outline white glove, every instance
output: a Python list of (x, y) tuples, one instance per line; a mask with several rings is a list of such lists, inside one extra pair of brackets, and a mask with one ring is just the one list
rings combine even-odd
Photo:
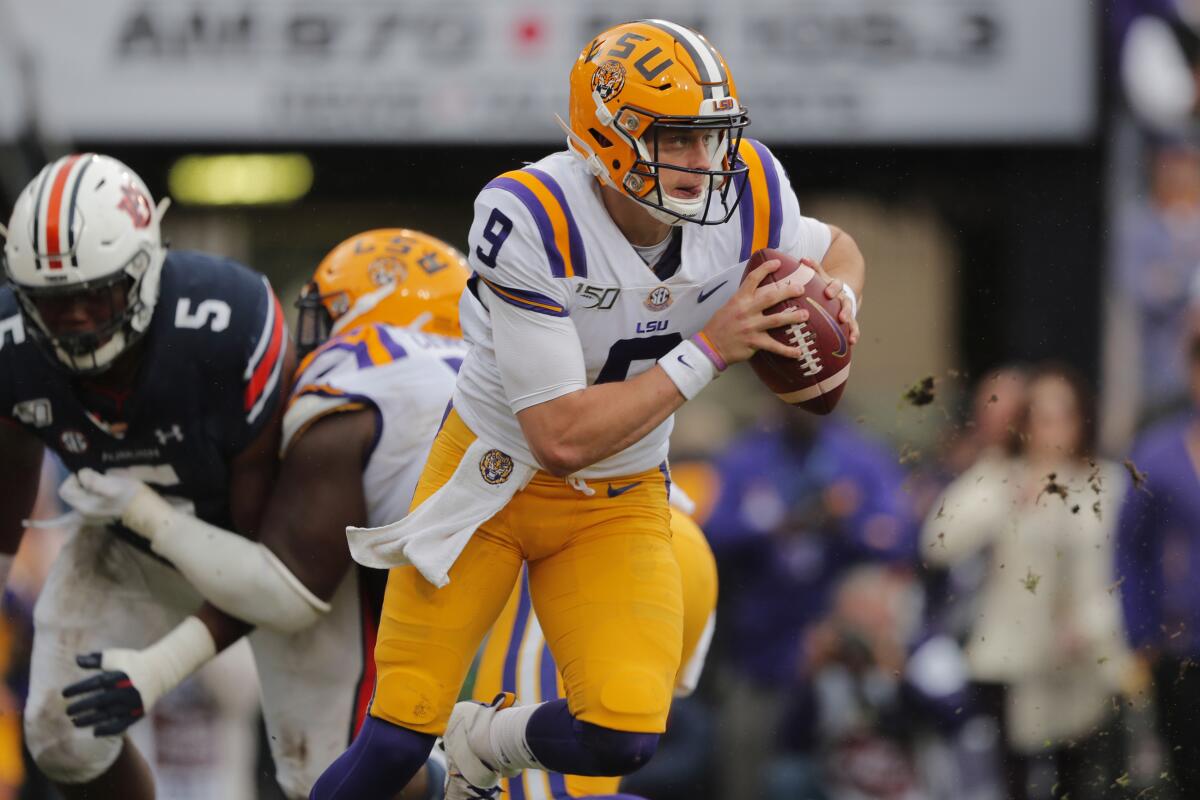
[(117, 520), (153, 544), (159, 531), (167, 525), (175, 513), (170, 504), (142, 481), (121, 474), (102, 474), (90, 469), (84, 469), (69, 477), (58, 489), (61, 499), (76, 510), (85, 524), (105, 525)]
[(102, 474), (90, 469), (83, 469), (67, 478), (58, 489), (60, 498), (80, 513), (88, 524), (105, 524), (122, 519), (125, 513), (133, 503), (140, 491), (152, 491), (141, 481), (127, 476)]

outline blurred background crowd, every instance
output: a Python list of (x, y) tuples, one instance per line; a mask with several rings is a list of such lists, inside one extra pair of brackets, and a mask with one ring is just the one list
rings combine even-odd
[[(49, 158), (74, 150), (101, 150), (124, 160), (176, 204), (163, 225), (173, 245), (227, 254), (268, 274), (281, 297), (294, 296), (322, 254), (350, 234), (377, 226), (411, 226), (463, 246), (474, 194), (490, 177), (560, 146), (552, 115), (565, 109), (567, 71), (579, 46), (610, 22), (654, 14), (698, 27), (726, 54), (759, 136), (787, 166), (804, 209), (854, 233), (870, 264), (853, 377), (837, 414), (822, 419), (782, 407), (745, 369), (726, 376), (681, 412), (673, 446), (673, 475), (692, 497), (721, 569), (717, 636), (699, 694), (676, 705), (665, 746), (627, 786), (653, 800), (948, 800), (1200, 797), (1200, 164), (1200, 3), (1195, 0), (980, 0), (956, 5), (930, 0), (768, 0), (589, 4), (446, 2), (163, 0), (0, 0), (0, 210)], [(276, 798), (261, 745), (253, 665), (236, 650), (169, 697), (136, 731), (170, 798)], [(40, 499), (4, 602), (0, 641), (0, 799), (53, 797), (22, 755), (19, 716), (27, 673), (31, 608), (58, 541), (57, 467), (48, 461)]]

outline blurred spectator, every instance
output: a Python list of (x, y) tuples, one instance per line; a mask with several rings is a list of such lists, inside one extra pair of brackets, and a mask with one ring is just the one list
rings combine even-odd
[(1019, 365), (1006, 365), (988, 372), (976, 385), (972, 397), (970, 419), (947, 458), (950, 467), (957, 475), (984, 457), (989, 457), (1004, 452), (1008, 447), (1025, 406), (1028, 377), (1026, 370)]
[(1014, 364), (998, 367), (988, 372), (976, 383), (972, 391), (966, 419), (961, 425), (947, 426), (934, 458), (920, 465), (908, 481), (917, 519), (923, 518), (948, 484), (982, 457), (1006, 450), (1014, 434), (1014, 427), (1024, 406), (1027, 375), (1023, 367)]
[(784, 702), (792, 695), (804, 656), (805, 632), (826, 613), (829, 599), (838, 579), (855, 565), (870, 561), (912, 561), (915, 544), (907, 496), (901, 491), (901, 474), (892, 455), (837, 418), (824, 419), (791, 410), (775, 424), (746, 432), (717, 462), (721, 488), (706, 528), (720, 567), (723, 602), (720, 619), (729, 685), (724, 692), (721, 751), (726, 754), (722, 800), (760, 797), (758, 786), (765, 759), (771, 755)]
[(1148, 430), (1135, 445), (1131, 466), (1139, 477), (1130, 488), (1120, 515), (1117, 562), (1129, 641), (1150, 666), (1154, 682), (1158, 723), (1165, 742), (1172, 776), (1182, 798), (1200, 797), (1200, 636), (1200, 583), (1196, 579), (1200, 553), (1200, 388), (1200, 328), (1193, 324), (1190, 351), (1191, 410)]
[(982, 459), (949, 487), (937, 508), (929, 515), (923, 533), (923, 557), (948, 566), (990, 549), (989, 565), (967, 651), (977, 702), (997, 718), (1002, 735), (1007, 796), (1013, 800), (1025, 799), (1031, 756), (1053, 756), (1059, 790), (1075, 800), (1105, 797), (1123, 771), (1124, 757), (1114, 702), (1127, 661), (1117, 600), (1113, 594), (1111, 531), (1125, 483), (1119, 466), (1089, 460), (1093, 438), (1092, 395), (1070, 369), (1045, 366), (1030, 377), (1027, 407), (1009, 457), (997, 454)]
[[(952, 481), (981, 459), (1003, 457), (1011, 446), (1025, 408), (1028, 372), (1023, 366), (1012, 364), (996, 368), (984, 375), (973, 387), (966, 422), (948, 431), (937, 459), (918, 468), (910, 480), (917, 518), (926, 518), (941, 501), (941, 495)], [(977, 600), (987, 572), (987, 554), (983, 551), (948, 565), (921, 557), (929, 620), (940, 630), (965, 641), (976, 615)]]
[(1138, 121), (1159, 131), (1175, 131), (1191, 122), (1200, 101), (1200, 71), (1200, 41), (1196, 28), (1200, 15), (1200, 9), (1193, 0), (1115, 0), (1111, 12), (1111, 26), (1117, 45), (1119, 72), (1127, 103)]
[[(808, 637), (806, 679), (795, 694), (781, 734), (785, 748), (793, 754), (776, 760), (768, 771), (768, 797), (813, 800), (915, 800), (934, 796), (921, 766), (921, 748), (934, 732), (952, 727), (965, 701), (968, 674), (958, 645), (944, 635), (918, 639), (922, 612), (921, 589), (909, 571), (873, 566), (856, 567), (838, 587), (830, 616), (812, 628)], [(955, 798), (968, 797), (960, 783)]]
[(1137, 370), (1125, 370), (1125, 380), (1141, 393), (1141, 419), (1159, 417), (1185, 394), (1185, 357), (1183, 336), (1190, 287), (1200, 271), (1200, 150), (1179, 144), (1157, 148), (1151, 163), (1148, 198), (1128, 207), (1121, 224), (1117, 246), (1116, 278), (1121, 292), (1132, 304), (1140, 346)]

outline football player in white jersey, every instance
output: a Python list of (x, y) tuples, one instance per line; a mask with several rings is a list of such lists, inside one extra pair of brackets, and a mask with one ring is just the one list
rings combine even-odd
[[(798, 358), (801, 349), (773, 341), (767, 329), (805, 323), (806, 311), (762, 312), (803, 289), (788, 282), (760, 285), (779, 264), (771, 260), (741, 279), (752, 251), (771, 246), (817, 263), (831, 280), (827, 293), (841, 297), (840, 320), (857, 340), (854, 312), (866, 275), (863, 257), (847, 233), (801, 215), (785, 172), (766, 147), (741, 135), (749, 121), (723, 58), (700, 34), (672, 22), (645, 19), (606, 30), (584, 48), (570, 75), (569, 149), (492, 180), (477, 197), (468, 250), (474, 276), (462, 304), (463, 331), (471, 347), (458, 378), (452, 408), (432, 448), (407, 517), (382, 529), (348, 530), (352, 553), (361, 564), (391, 568), (376, 651), (377, 686), (364, 731), (313, 788), (315, 798), (386, 798), (422, 765), (437, 735), (445, 733), (449, 800), (496, 797), (500, 777), (535, 768), (579, 775), (625, 775), (649, 759), (664, 728), (681, 653), (682, 607), (679, 570), (669, 542), (667, 446), (673, 412), (727, 367), (761, 349)], [(566, 699), (514, 708), (508, 695), (488, 706), (455, 702), (477, 646), (506, 602), (524, 561), (536, 614), (561, 674)]]
[[(386, 229), (366, 232), (344, 241), (322, 261), (300, 301), (299, 345), (304, 357), (283, 421), (282, 466), (262, 524), (261, 545), (176, 513), (149, 488), (133, 479), (85, 473), (64, 487), (65, 498), (92, 519), (118, 519), (147, 540), (154, 551), (170, 558), (206, 598), (226, 613), (261, 626), (250, 638), (262, 686), (262, 703), (279, 782), (289, 798), (307, 797), (317, 776), (349, 744), (362, 722), (375, 683), (373, 651), (386, 572), (352, 567), (343, 529), (347, 523), (381, 524), (401, 516), (408, 506), (426, 454), (446, 408), (466, 348), (460, 337), (457, 305), (468, 275), (465, 257), (446, 243), (412, 230)], [(186, 675), (186, 670), (163, 670), (162, 661), (172, 662), (169, 637), (142, 651), (109, 649), (94, 659), (104, 670), (70, 688), (73, 718), (103, 735), (116, 735), (147, 712), (152, 701)], [(441, 776), (414, 780), (401, 797), (415, 800), (441, 796)]]

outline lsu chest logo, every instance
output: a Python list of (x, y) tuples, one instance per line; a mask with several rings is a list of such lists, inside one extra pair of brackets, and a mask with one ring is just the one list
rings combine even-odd
[(510, 456), (497, 449), (491, 449), (482, 456), (479, 465), (481, 475), (487, 484), (496, 485), (502, 484), (509, 479), (514, 467), (514, 463)]

